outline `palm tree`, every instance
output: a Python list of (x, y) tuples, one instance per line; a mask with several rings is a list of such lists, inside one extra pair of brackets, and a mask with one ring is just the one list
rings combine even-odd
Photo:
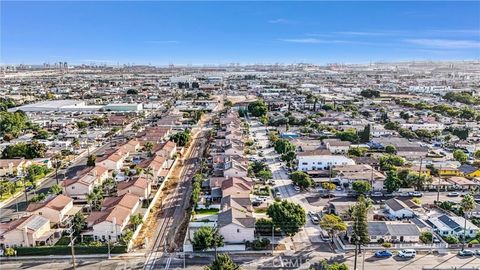
[(59, 184), (55, 184), (51, 186), (49, 191), (53, 194), (57, 195), (62, 193), (62, 188)]
[(467, 213), (471, 212), (475, 207), (475, 203), (474, 199), (472, 195), (468, 194), (461, 200), (460, 205), (463, 211), (464, 215), (464, 229), (462, 243), (462, 250), (464, 250), (465, 243), (466, 239), (466, 232), (467, 228), (466, 227), (467, 217)]
[(151, 183), (150, 182), (150, 177), (153, 177), (153, 169), (150, 167), (146, 167), (148, 168), (145, 168), (143, 172), (147, 177), (147, 182)]
[(143, 223), (143, 221), (141, 216), (138, 212), (138, 214), (132, 215), (130, 219), (130, 223), (133, 225), (135, 230), (136, 230), (139, 225)]
[(87, 200), (88, 204), (90, 204), (93, 209), (98, 210), (100, 209), (100, 205), (102, 200), (103, 200), (103, 191), (101, 188), (95, 187), (93, 191), (91, 193), (87, 194)]
[(110, 195), (112, 191), (116, 186), (116, 181), (112, 178), (107, 178), (103, 184), (102, 185), (103, 191), (109, 195)]
[(144, 145), (144, 150), (147, 151), (149, 156), (151, 156), (152, 152), (151, 154), (151, 150), (153, 149), (153, 143), (148, 141), (148, 143), (147, 141)]
[(62, 157), (61, 153), (58, 153), (53, 156), (54, 163), (53, 165), (55, 169), (55, 176), (57, 186), (59, 184), (58, 175), (58, 171), (61, 166), (62, 161)]

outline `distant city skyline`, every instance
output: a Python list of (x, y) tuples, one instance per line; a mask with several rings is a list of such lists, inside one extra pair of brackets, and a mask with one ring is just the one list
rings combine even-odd
[(1, 19), (0, 64), (36, 64), (62, 62), (73, 64), (87, 64), (91, 63), (113, 65), (121, 64), (166, 65), (214, 65), (234, 63), (244, 64), (305, 63), (315, 64), (419, 61), (480, 60), (480, 2), (154, 2), (31, 2), (1, 1)]

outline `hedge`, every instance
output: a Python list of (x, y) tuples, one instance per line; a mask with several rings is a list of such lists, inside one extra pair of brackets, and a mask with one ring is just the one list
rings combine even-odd
[[(17, 256), (29, 256), (52, 255), (71, 255), (71, 246), (41, 246), (39, 247), (20, 247), (14, 248), (17, 252)], [(93, 246), (75, 246), (75, 255), (98, 254), (108, 254), (108, 246), (101, 246), (97, 247)], [(123, 246), (111, 245), (111, 254), (126, 253), (127, 251), (127, 247), (122, 245)]]

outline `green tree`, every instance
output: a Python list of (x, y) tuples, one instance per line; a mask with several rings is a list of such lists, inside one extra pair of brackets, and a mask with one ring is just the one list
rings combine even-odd
[(139, 225), (143, 223), (142, 217), (140, 213), (138, 213), (136, 214), (131, 216), (130, 218), (130, 222), (134, 227), (135, 231)]
[(254, 102), (253, 102), (248, 105), (248, 111), (252, 116), (257, 117), (265, 116), (267, 114), (268, 110), (268, 108), (266, 104), (263, 100), (258, 100)]
[(0, 111), (0, 136), (6, 136), (4, 135), (9, 134), (14, 138), (19, 136), (24, 130), (26, 128), (28, 119), (25, 113), (19, 111), (12, 113), (4, 111)]
[(120, 242), (124, 245), (128, 245), (128, 243), (129, 243), (133, 236), (133, 234), (132, 230), (128, 229), (125, 229), (120, 238)]
[(371, 126), (372, 125), (368, 124), (364, 127), (363, 131), (359, 132), (359, 139), (361, 143), (366, 143), (370, 142), (371, 136)]
[(271, 171), (269, 170), (263, 170), (258, 173), (258, 177), (263, 181), (268, 181), (266, 180), (272, 179), (273, 176)]
[(356, 130), (352, 128), (345, 131), (339, 131), (336, 133), (336, 137), (341, 140), (344, 141), (349, 141), (353, 143), (358, 143), (359, 141), (359, 137), (357, 134)]
[(81, 231), (85, 228), (86, 228), (87, 224), (86, 219), (83, 213), (81, 212), (77, 212), (74, 216), (72, 220), (72, 228), (73, 226), (74, 235), (80, 235)]
[(425, 244), (431, 244), (433, 239), (433, 234), (430, 232), (422, 232), (420, 236), (420, 240)]
[(369, 208), (369, 204), (365, 198), (362, 194), (358, 199), (355, 205), (352, 210), (352, 217), (353, 221), (352, 228), (352, 238), (353, 242), (359, 245), (364, 244), (368, 244), (370, 241), (369, 237), (368, 228), (367, 213)]
[(458, 149), (454, 151), (453, 154), (454, 159), (463, 164), (464, 163), (467, 161), (468, 157), (468, 155), (462, 150)]
[(63, 191), (62, 187), (58, 184), (55, 184), (51, 186), (49, 192), (50, 190), (50, 193), (57, 195), (62, 193)]
[(368, 194), (372, 189), (372, 187), (370, 183), (366, 181), (354, 181), (352, 185), (352, 189), (356, 191), (358, 193), (364, 195)]
[(290, 178), (294, 183), (296, 185), (302, 188), (307, 188), (313, 185), (313, 181), (311, 177), (306, 173), (302, 171), (296, 171), (291, 174), (290, 173)]
[(391, 145), (387, 145), (385, 148), (385, 152), (389, 154), (396, 154), (396, 150), (397, 151), (395, 146)]
[(94, 167), (96, 163), (96, 155), (90, 154), (92, 155), (89, 155), (87, 159), (87, 164), (85, 165), (92, 167)]
[(194, 232), (192, 244), (193, 244), (194, 249), (199, 250), (204, 250), (221, 247), (224, 245), (224, 240), (223, 236), (219, 234), (218, 230), (216, 228), (205, 226), (203, 226)]
[(387, 171), (393, 169), (397, 168), (395, 167), (403, 166), (405, 162), (405, 160), (401, 157), (395, 155), (387, 154), (388, 155), (384, 155), (379, 158), (380, 165), (382, 169), (382, 170)]
[(292, 236), (298, 232), (300, 228), (304, 226), (306, 222), (306, 214), (304, 209), (298, 204), (284, 200), (285, 201), (280, 202), (276, 202), (270, 205), (267, 210), (267, 215), (271, 218), (273, 223), (276, 228), (280, 228), (282, 232), (290, 236)]
[(91, 193), (87, 194), (87, 203), (95, 210), (99, 210), (103, 199), (104, 194), (102, 189), (98, 187), (95, 187)]
[(215, 259), (211, 265), (205, 267), (204, 270), (241, 270), (241, 268), (236, 264), (232, 260), (229, 255), (224, 253), (225, 254), (220, 254), (215, 257)]
[(377, 90), (367, 89), (360, 91), (360, 95), (366, 98), (376, 98), (380, 97), (380, 92)]
[(475, 201), (472, 195), (468, 194), (463, 197), (460, 203), (461, 208), (464, 214), (464, 227), (462, 241), (462, 251), (464, 248), (466, 239), (467, 223), (466, 224), (467, 218), (467, 214), (469, 214), (474, 208), (475, 210), (476, 205)]
[(353, 147), (355, 148), (350, 148), (348, 151), (348, 155), (358, 157), (364, 157), (368, 149), (363, 147)]
[(384, 182), (385, 188), (386, 188), (388, 192), (392, 192), (396, 191), (402, 186), (402, 182), (397, 175), (396, 171), (389, 171), (387, 172), (386, 173), (386, 178)]
[(147, 155), (152, 156), (152, 152), (151, 152), (153, 148), (153, 146), (154, 146), (152, 142), (148, 141), (146, 142), (145, 142), (144, 146), (144, 150), (149, 154)]
[(476, 159), (480, 159), (480, 150), (477, 150), (474, 154), (474, 156)]
[(331, 237), (332, 242), (333, 244), (333, 239), (337, 234), (341, 232), (345, 232), (347, 229), (347, 224), (339, 217), (335, 215), (331, 214), (327, 214), (322, 217), (322, 218), (320, 222), (320, 226), (328, 232)]
[(385, 129), (392, 130), (398, 130), (400, 127), (400, 123), (398, 122), (390, 122), (392, 121), (388, 122), (384, 125)]
[(170, 140), (174, 142), (178, 145), (180, 146), (184, 146), (188, 144), (190, 142), (191, 138), (191, 134), (189, 130), (184, 130), (184, 131), (173, 134), (170, 138)]
[(80, 122), (76, 122), (76, 124), (79, 130), (80, 129), (86, 129), (88, 127), (88, 123), (84, 121), (78, 121)]
[(138, 91), (135, 89), (128, 89), (126, 93), (129, 95), (134, 95), (138, 94)]
[(275, 141), (274, 146), (275, 151), (279, 154), (285, 154), (289, 152), (293, 152), (295, 151), (295, 147), (292, 143), (285, 139), (279, 139)]
[(287, 163), (287, 166), (292, 167), (294, 160), (296, 160), (296, 153), (294, 151), (290, 151), (286, 153), (281, 155), (282, 162), (283, 161)]

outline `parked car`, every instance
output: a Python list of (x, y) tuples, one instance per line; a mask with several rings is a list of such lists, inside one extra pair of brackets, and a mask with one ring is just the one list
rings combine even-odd
[(275, 194), (275, 197), (280, 198), (281, 198), (281, 193), (277, 191)]
[(460, 250), (458, 253), (458, 256), (474, 256), (475, 254), (475, 252), (471, 250), (465, 249), (464, 250)]
[(334, 194), (328, 193), (323, 195), (322, 194), (322, 198), (333, 198), (336, 196)]
[(457, 192), (450, 192), (446, 195), (449, 197), (458, 197), (460, 194)]
[(312, 215), (311, 218), (312, 223), (316, 225), (317, 224), (319, 224), (319, 220), (317, 216), (316, 215)]
[(300, 187), (298, 186), (294, 186), (294, 190), (298, 192), (300, 192)]
[(416, 192), (411, 192), (411, 196), (416, 197), (422, 197), (423, 195), (423, 193), (422, 192), (414, 191)]
[(475, 251), (476, 255), (480, 255), (480, 249), (478, 249)]
[(402, 258), (414, 258), (416, 255), (416, 251), (412, 249), (405, 249), (403, 250), (402, 250), (398, 252), (398, 256)]
[(32, 191), (30, 190), (33, 190), (34, 187), (32, 186), (28, 186), (27, 188), (26, 186), (26, 190), (25, 188), (26, 192)]
[(382, 192), (374, 192), (370, 195), (373, 197), (379, 197), (383, 196)]
[(386, 250), (383, 250), (375, 252), (375, 257), (381, 258), (384, 257), (391, 257), (393, 255), (390, 251)]

